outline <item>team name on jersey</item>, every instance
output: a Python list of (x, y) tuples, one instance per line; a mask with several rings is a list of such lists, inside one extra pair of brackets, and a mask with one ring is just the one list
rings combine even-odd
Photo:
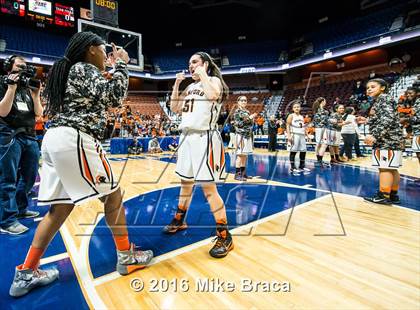
[(195, 95), (204, 96), (204, 91), (203, 91), (199, 89), (192, 89), (194, 90), (189, 90), (187, 94), (188, 95)]

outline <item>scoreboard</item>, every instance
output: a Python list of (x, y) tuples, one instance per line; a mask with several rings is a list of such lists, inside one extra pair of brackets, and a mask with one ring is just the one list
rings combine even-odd
[[(70, 4), (68, 4), (66, 0), (0, 0), (0, 13), (5, 14), (18, 16), (37, 23), (37, 25), (55, 25), (59, 27), (68, 27), (72, 28), (75, 27), (75, 7)], [(74, 3), (77, 1), (72, 1), (70, 2)]]
[(6, 14), (16, 15), (22, 17), (26, 16), (25, 15), (26, 9), (25, 4), (25, 0), (0, 0), (0, 12)]
[(55, 24), (59, 26), (70, 27), (74, 27), (75, 20), (74, 13), (74, 8), (70, 6), (67, 6), (56, 2), (55, 7)]

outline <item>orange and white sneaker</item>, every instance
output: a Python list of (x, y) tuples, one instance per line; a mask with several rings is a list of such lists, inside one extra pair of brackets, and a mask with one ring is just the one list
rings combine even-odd
[(117, 251), (117, 259), (118, 259), (116, 267), (117, 272), (122, 275), (126, 275), (136, 270), (143, 269), (149, 264), (153, 257), (153, 252), (150, 250), (141, 251), (140, 249), (136, 248), (134, 244), (132, 243), (129, 250), (123, 251)]

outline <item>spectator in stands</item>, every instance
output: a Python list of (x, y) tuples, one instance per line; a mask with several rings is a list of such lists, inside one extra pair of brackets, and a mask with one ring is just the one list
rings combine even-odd
[(168, 145), (168, 149), (173, 152), (176, 152), (179, 145), (178, 146), (178, 142), (176, 136), (172, 136), (172, 137)]
[(420, 75), (418, 75), (416, 81), (415, 80), (412, 86), (413, 87), (417, 89), (420, 89)]
[(403, 142), (404, 141), (396, 104), (392, 97), (386, 94), (388, 85), (383, 79), (372, 79), (367, 84), (367, 95), (373, 98), (374, 102), (368, 122), (369, 126), (370, 134), (366, 136), (365, 143), (372, 146), (372, 166), (379, 168), (379, 190), (373, 197), (365, 197), (364, 199), (370, 202), (384, 204), (396, 204), (401, 203), (398, 194), (400, 179), (398, 168), (402, 162), (402, 151), (404, 147)]
[(363, 81), (358, 80), (354, 86), (353, 89), (353, 94), (357, 99), (358, 100), (362, 100), (365, 95), (366, 91), (365, 87), (362, 82)]
[(263, 127), (265, 122), (264, 117), (263, 118), (262, 114), (259, 114), (257, 118), (256, 119), (256, 123), (257, 127), (256, 134), (258, 135), (260, 131), (262, 136), (263, 134), (264, 136), (264, 131)]
[(6, 233), (14, 235), (25, 233), (29, 229), (20, 223), (17, 219), (37, 217), (40, 213), (27, 210), (29, 200), (28, 195), (34, 184), (38, 172), (39, 150), (35, 135), (35, 117), (43, 115), (43, 108), (41, 104), (39, 88), (29, 88), (19, 84), (19, 72), (27, 68), (24, 58), (17, 55), (13, 55), (5, 59), (4, 66), (7, 75), (0, 77), (0, 231)]
[(271, 115), (269, 119), (268, 126), (268, 151), (271, 152), (275, 152), (277, 148), (277, 136), (278, 130), (280, 126), (280, 121), (275, 119), (275, 115)]
[(149, 142), (148, 147), (148, 151), (151, 153), (161, 153), (162, 151), (162, 150), (159, 143), (158, 139), (156, 135), (153, 135), (151, 140)]
[(141, 142), (139, 141), (137, 137), (134, 137), (130, 144), (128, 148), (129, 154), (133, 154), (137, 155), (143, 152), (143, 146)]

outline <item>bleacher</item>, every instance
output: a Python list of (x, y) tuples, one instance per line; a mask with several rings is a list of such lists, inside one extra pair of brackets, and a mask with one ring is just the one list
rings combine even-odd
[(70, 37), (68, 36), (51, 33), (44, 30), (37, 30), (26, 27), (25, 28), (11, 25), (0, 24), (0, 38), (6, 41), (6, 51), (13, 53), (18, 53), (24, 56), (28, 56), (45, 57), (50, 59), (54, 59), (62, 56), (67, 46)]
[[(249, 66), (273, 64), (279, 63), (279, 57), (281, 52), (287, 48), (287, 43), (284, 41), (262, 41), (264, 42), (250, 43), (240, 43), (220, 45), (217, 48), (221, 57), (227, 56), (229, 64), (223, 64), (222, 67), (227, 68), (238, 66)], [(208, 47), (203, 49), (199, 48), (185, 48), (169, 51), (162, 52), (151, 57), (153, 64), (159, 68), (161, 72), (171, 72), (188, 69), (188, 60), (195, 52), (202, 51), (210, 53), (212, 49), (216, 49), (216, 47)]]
[(321, 52), (326, 50), (344, 46), (376, 36), (382, 35), (400, 30), (399, 28), (394, 27), (391, 29), (392, 24), (396, 18), (405, 13), (406, 4), (400, 4), (362, 17), (350, 18), (326, 25), (306, 35), (307, 41), (312, 42), (314, 53)]
[(138, 112), (142, 115), (152, 116), (159, 115), (162, 117), (166, 115), (158, 101), (158, 99), (156, 96), (148, 95), (140, 95), (130, 94), (125, 100), (124, 104), (130, 106), (132, 112)]

